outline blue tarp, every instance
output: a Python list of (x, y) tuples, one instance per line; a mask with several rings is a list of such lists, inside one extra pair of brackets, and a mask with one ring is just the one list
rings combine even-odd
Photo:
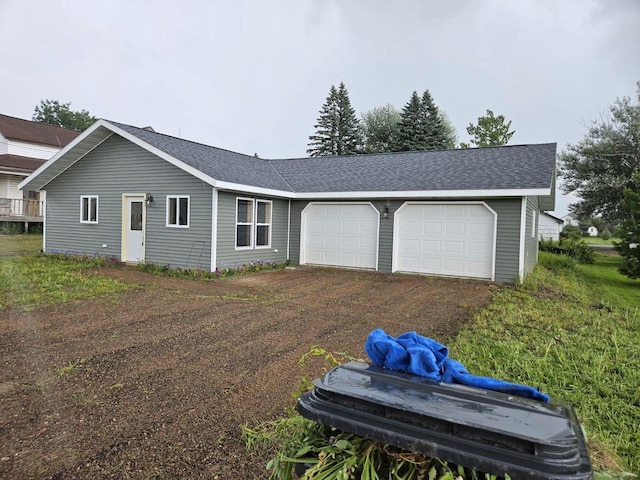
[(375, 329), (370, 334), (365, 345), (365, 349), (372, 362), (377, 366), (425, 377), (435, 381), (453, 384), (459, 384), (501, 392), (546, 402), (551, 401), (549, 396), (532, 387), (513, 383), (489, 377), (476, 376), (469, 373), (461, 363), (448, 357), (448, 348), (433, 339), (419, 335), (415, 332), (407, 332), (396, 338), (389, 335), (381, 329)]

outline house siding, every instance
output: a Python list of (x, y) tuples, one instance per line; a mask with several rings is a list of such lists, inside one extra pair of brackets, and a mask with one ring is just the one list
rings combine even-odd
[[(146, 210), (145, 261), (149, 263), (208, 269), (210, 265), (212, 213), (212, 187), (121, 137), (113, 135), (46, 186), (47, 198), (46, 206), (47, 214), (45, 251), (49, 252), (68, 251), (86, 254), (113, 255), (121, 259), (122, 213), (123, 194), (137, 194), (150, 193), (155, 199)], [(190, 228), (172, 228), (166, 226), (166, 195), (190, 195)], [(80, 195), (99, 195), (98, 224), (80, 224), (80, 199)]]
[[(519, 250), (521, 211), (521, 198), (511, 198), (509, 199), (494, 199), (484, 200), (487, 205), (497, 213), (495, 275), (495, 281), (513, 283), (519, 276)], [(378, 271), (390, 273), (392, 269), (393, 241), (393, 214), (405, 203), (401, 199), (391, 201), (375, 201), (371, 202), (381, 214), (380, 222), (378, 252)], [(290, 257), (292, 262), (299, 263), (300, 255), (301, 213), (310, 201), (291, 201)], [(438, 202), (442, 200), (426, 199), (411, 199), (410, 201)], [(385, 219), (383, 215), (386, 207), (389, 207), (389, 216)], [(335, 203), (344, 203), (349, 201), (345, 201)], [(459, 202), (464, 203), (465, 199)]]
[[(251, 261), (262, 260), (280, 262), (287, 261), (288, 221), (289, 201), (284, 199), (276, 199), (248, 194), (220, 191), (218, 195), (216, 258), (217, 268), (236, 268)], [(272, 201), (271, 248), (257, 248), (236, 250), (235, 245), (236, 213), (236, 201), (238, 197), (245, 198)]]
[(497, 236), (496, 243), (495, 281), (502, 282), (512, 283), (519, 277), (519, 251), (521, 208), (521, 198), (512, 198), (514, 199), (486, 200), (487, 205), (493, 209), (498, 215), (496, 234)]

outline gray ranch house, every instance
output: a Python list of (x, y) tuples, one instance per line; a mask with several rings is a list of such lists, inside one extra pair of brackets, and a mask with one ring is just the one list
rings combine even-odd
[(485, 279), (500, 282), (514, 282), (529, 273), (537, 262), (539, 212), (554, 209), (556, 144), (547, 144), (278, 160), (261, 159), (106, 120), (99, 120), (21, 183), (20, 189), (45, 192), (44, 252), (70, 251), (85, 254), (113, 255), (125, 262), (143, 262), (216, 271), (258, 260), (400, 272)]

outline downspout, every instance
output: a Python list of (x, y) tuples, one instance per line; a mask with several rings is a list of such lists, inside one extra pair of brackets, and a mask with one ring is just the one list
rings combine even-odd
[(211, 260), (210, 271), (215, 273), (217, 266), (217, 231), (218, 189), (213, 187), (212, 192), (212, 220), (211, 243)]
[(287, 246), (286, 259), (290, 261), (290, 238), (291, 216), (291, 199), (289, 199), (288, 202), (288, 215), (287, 236)]
[(527, 202), (527, 197), (522, 197), (521, 206), (520, 236), (519, 243), (519, 251), (518, 274), (518, 278), (521, 283), (524, 279), (524, 270), (525, 253), (526, 231)]

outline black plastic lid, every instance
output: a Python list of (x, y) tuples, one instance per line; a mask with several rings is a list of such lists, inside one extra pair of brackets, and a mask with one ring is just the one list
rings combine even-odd
[(333, 369), (321, 379), (314, 380), (315, 389), (300, 397), (297, 408), (303, 416), (323, 424), (381, 442), (447, 461), (482, 472), (503, 476), (507, 472), (513, 479), (592, 479), (592, 472), (583, 434), (572, 406), (555, 403), (545, 403), (477, 388), (433, 382), (425, 378), (388, 370), (358, 362), (351, 362)]

